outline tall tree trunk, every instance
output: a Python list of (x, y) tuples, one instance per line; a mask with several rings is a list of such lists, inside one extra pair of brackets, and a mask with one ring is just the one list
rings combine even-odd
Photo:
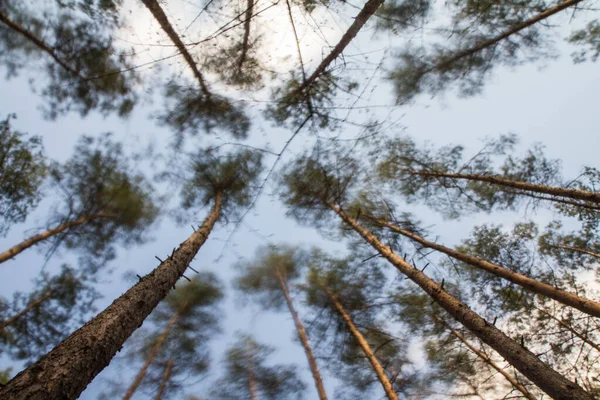
[(50, 289), (41, 296), (30, 303), (21, 311), (15, 315), (11, 317), (6, 320), (0, 322), (0, 331), (11, 325), (16, 321), (29, 312), (35, 308), (39, 306), (44, 302), (53, 296), (54, 292)]
[(165, 368), (165, 371), (162, 378), (155, 400), (161, 400), (164, 394), (166, 387), (167, 384), (171, 376), (173, 364), (174, 362), (172, 357), (169, 359)]
[(490, 357), (467, 341), (465, 337), (459, 332), (453, 328), (445, 321), (441, 317), (434, 316), (434, 319), (443, 325), (469, 349), (486, 363), (499, 373), (516, 389), (522, 393), (524, 397), (530, 400), (538, 400), (529, 391), (510, 374), (490, 358)]
[(454, 173), (435, 171), (409, 171), (410, 174), (421, 176), (425, 176), (465, 180), (484, 182), (496, 185), (527, 191), (577, 200), (587, 201), (600, 204), (600, 193), (591, 192), (589, 191), (550, 186), (530, 183), (522, 181), (516, 181), (499, 176), (491, 175), (465, 174)]
[(207, 238), (221, 213), (222, 195), (216, 192), (212, 210), (206, 218), (201, 227), (179, 246), (167, 259), (116, 300), (106, 309), (84, 325), (42, 358), (13, 378), (0, 392), (0, 398), (5, 399), (52, 400), (76, 399), (98, 373), (104, 369), (131, 334), (135, 331), (181, 277)]
[(185, 303), (180, 309), (180, 310), (173, 315), (164, 328), (162, 332), (156, 341), (146, 359), (144, 364), (138, 372), (132, 383), (123, 397), (123, 400), (129, 400), (133, 395), (141, 383), (146, 374), (149, 367), (155, 359), (168, 336), (173, 326), (177, 321), (181, 314), (181, 310), (186, 307)]
[(239, 59), (237, 66), (237, 70), (238, 74), (241, 74), (243, 66), (246, 60), (249, 49), (249, 41), (251, 26), (251, 21), (253, 14), (254, 0), (247, 0), (247, 8), (245, 12), (244, 30), (244, 34), (242, 44), (242, 52)]
[(546, 296), (566, 305), (572, 307), (592, 316), (600, 317), (600, 303), (588, 299), (565, 291), (545, 283), (510, 270), (501, 266), (487, 261), (477, 257), (471, 256), (429, 241), (414, 233), (382, 220), (368, 217), (381, 226), (386, 227), (418, 243), (425, 248), (431, 248), (472, 266), (490, 273), (518, 285), (531, 292)]
[(306, 331), (294, 307), (288, 291), (286, 282), (278, 268), (276, 269), (276, 273), (289, 310), (291, 314), (295, 324), (298, 336), (304, 348), (313, 377), (320, 400), (327, 400), (327, 396), (324, 388), (322, 379), (314, 356), (312, 351)]
[(419, 286), (455, 319), (472, 332), (477, 337), (487, 344), (501, 355), (518, 370), (550, 396), (555, 399), (566, 400), (590, 400), (594, 398), (577, 384), (568, 380), (549, 366), (541, 361), (531, 352), (507, 336), (494, 326), (483, 319), (466, 305), (448, 293), (438, 284), (418, 269), (408, 263), (380, 241), (371, 233), (346, 214), (341, 208), (330, 202), (324, 203), (341, 217), (344, 222), (352, 228), (375, 249), (403, 274)]
[(257, 394), (257, 390), (255, 378), (254, 374), (251, 368), (249, 368), (248, 373), (248, 388), (250, 395), (250, 400), (256, 400), (258, 399)]
[(198, 81), (204, 96), (211, 97), (211, 93), (207, 88), (204, 77), (199, 70), (196, 63), (187, 49), (186, 46), (181, 39), (168, 20), (166, 15), (157, 0), (141, 0), (150, 11), (163, 30), (174, 44), (182, 55)]
[(5, 251), (0, 254), (0, 264), (12, 258), (16, 255), (40, 242), (56, 235), (76, 226), (83, 225), (95, 219), (102, 218), (110, 218), (112, 217), (102, 214), (95, 214), (91, 215), (83, 216), (75, 220), (69, 221), (59, 225), (56, 227), (31, 237)]
[(575, 330), (571, 325), (558, 318), (544, 310), (538, 307), (534, 306), (536, 310), (544, 314), (555, 321), (581, 340), (596, 350), (600, 353), (600, 346), (594, 342), (590, 340), (584, 335)]
[(556, 247), (566, 250), (577, 252), (584, 254), (589, 255), (593, 257), (598, 258), (600, 259), (600, 253), (594, 252), (589, 250), (576, 247), (572, 246), (560, 245), (553, 245)]
[(389, 400), (400, 400), (394, 390), (392, 385), (383, 368), (377, 359), (369, 344), (360, 332), (335, 295), (325, 288), (323, 288), (338, 313), (347, 325), (349, 330), (365, 354), (376, 374)]

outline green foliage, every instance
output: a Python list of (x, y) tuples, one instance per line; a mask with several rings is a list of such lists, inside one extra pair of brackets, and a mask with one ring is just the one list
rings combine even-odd
[[(553, 258), (559, 266), (569, 270), (576, 270), (580, 269), (591, 270), (596, 268), (600, 255), (600, 243), (597, 236), (594, 231), (584, 229), (578, 232), (564, 233), (561, 230), (563, 224), (559, 221), (552, 221), (546, 228), (543, 234), (539, 236), (538, 240), (539, 250), (542, 255), (549, 256)], [(584, 253), (586, 250), (599, 255), (596, 256)]]
[(268, 358), (273, 352), (272, 348), (258, 343), (248, 336), (242, 335), (226, 353), (225, 366), (225, 376), (217, 381), (211, 394), (211, 399), (222, 400), (234, 398), (245, 399), (250, 398), (250, 379), (254, 382), (257, 397), (261, 399), (274, 400), (301, 399), (306, 386), (296, 377), (296, 371), (294, 367), (280, 364), (272, 365), (265, 365)]
[(5, 385), (11, 379), (12, 373), (12, 368), (8, 368), (4, 370), (0, 370), (0, 385)]
[(41, 138), (36, 136), (28, 137), (24, 134), (12, 130), (10, 126), (10, 114), (6, 120), (0, 122), (0, 236), (4, 236), (12, 224), (24, 221), (30, 209), (35, 207), (39, 199), (39, 189), (47, 171)]
[(432, 7), (430, 0), (420, 0), (416, 1), (404, 0), (396, 0), (389, 2), (385, 2), (376, 12), (377, 22), (377, 28), (383, 30), (389, 30), (396, 34), (405, 29), (410, 27), (419, 26), (421, 20), (427, 17)]
[(263, 68), (258, 58), (257, 49), (259, 45), (259, 39), (249, 40), (245, 47), (243, 40), (234, 42), (223, 50), (221, 49), (217, 52), (209, 57), (205, 64), (208, 69), (218, 74), (226, 84), (236, 86), (248, 90), (256, 90), (262, 87), (262, 76)]
[(569, 37), (569, 42), (589, 47), (587, 49), (583, 49), (572, 54), (575, 63), (579, 63), (587, 61), (588, 57), (595, 62), (600, 55), (600, 23), (598, 20), (594, 20), (587, 25), (585, 29), (582, 29), (575, 32)]

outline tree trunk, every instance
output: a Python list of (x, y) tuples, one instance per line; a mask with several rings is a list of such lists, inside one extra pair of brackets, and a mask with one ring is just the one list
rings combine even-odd
[(166, 387), (167, 384), (171, 376), (173, 364), (173, 358), (169, 358), (159, 387), (158, 392), (155, 398), (155, 400), (161, 400), (164, 394)]
[(102, 218), (111, 218), (103, 214), (95, 214), (93, 215), (84, 216), (75, 220), (69, 221), (39, 234), (31, 237), (18, 244), (6, 251), (0, 253), (0, 264), (12, 258), (28, 248), (33, 246), (38, 243), (74, 227), (85, 224), (95, 219)]
[(254, 374), (251, 368), (249, 368), (248, 373), (248, 388), (250, 395), (250, 400), (257, 400), (257, 389)]
[(494, 326), (486, 321), (460, 301), (448, 293), (438, 284), (419, 270), (394, 253), (390, 248), (382, 243), (370, 232), (364, 228), (346, 214), (342, 209), (330, 202), (325, 202), (329, 207), (342, 218), (345, 223), (351, 227), (404, 275), (418, 285), (456, 320), (470, 330), (473, 334), (500, 354), (520, 372), (554, 399), (565, 400), (593, 400), (592, 396), (575, 383), (570, 381), (544, 363), (528, 350), (507, 336)]
[(11, 317), (6, 320), (0, 322), (0, 331), (11, 325), (16, 321), (29, 312), (40, 305), (47, 300), (53, 296), (53, 291), (49, 290), (40, 297), (27, 305), (24, 309), (15, 315)]
[(237, 66), (237, 70), (238, 74), (241, 74), (243, 66), (246, 60), (249, 49), (249, 41), (251, 25), (251, 21), (253, 14), (254, 0), (247, 0), (247, 8), (245, 12), (244, 30), (244, 34), (242, 44), (242, 52), (239, 60)]
[(322, 379), (314, 356), (312, 351), (306, 331), (294, 307), (287, 288), (286, 282), (278, 269), (277, 268), (276, 273), (289, 310), (291, 314), (295, 324), (298, 336), (301, 342), (308, 360), (309, 365), (312, 373), (320, 400), (327, 400), (327, 396), (324, 388)]
[(363, 351), (369, 361), (385, 391), (386, 395), (389, 400), (399, 400), (397, 395), (383, 368), (377, 359), (369, 344), (360, 332), (337, 298), (328, 289), (324, 288), (323, 289), (329, 297), (331, 301), (338, 313), (340, 315), (347, 325), (349, 330)]
[(116, 300), (106, 309), (84, 325), (42, 358), (13, 378), (0, 392), (0, 399), (54, 400), (76, 399), (98, 373), (106, 367), (123, 344), (168, 293), (185, 271), (209, 235), (221, 212), (222, 196), (217, 192), (215, 196), (213, 208), (199, 229), (180, 245), (167, 259)]
[(174, 44), (180, 53), (182, 55), (198, 81), (202, 91), (205, 96), (210, 97), (211, 94), (206, 85), (205, 80), (198, 68), (196, 63), (187, 49), (186, 46), (181, 39), (168, 20), (166, 15), (157, 0), (141, 0), (150, 11), (163, 30)]
[(421, 236), (380, 219), (370, 218), (378, 224), (388, 228), (418, 243), (426, 248), (431, 248), (470, 265), (516, 284), (531, 292), (551, 298), (561, 303), (579, 310), (595, 317), (600, 317), (600, 303), (588, 299), (565, 291), (534, 279), (523, 275), (477, 257), (471, 256), (432, 242), (428, 241)]
[[(168, 322), (152, 348), (146, 359), (144, 364), (139, 371), (132, 383), (123, 397), (123, 400), (129, 400), (133, 395), (141, 383), (146, 374), (149, 367), (152, 363), (154, 359), (158, 354), (163, 344), (167, 338), (174, 324), (176, 323), (180, 316), (181, 311), (177, 311)], [(185, 308), (185, 303), (182, 308)]]
[(499, 176), (490, 175), (466, 174), (451, 173), (435, 171), (409, 171), (409, 173), (415, 175), (436, 177), (484, 182), (496, 185), (527, 191), (577, 200), (587, 201), (600, 204), (600, 193), (591, 192), (589, 191), (550, 186), (525, 182), (521, 181), (516, 181)]
[(593, 257), (598, 258), (600, 259), (600, 254), (589, 250), (576, 247), (572, 246), (560, 245), (554, 245), (557, 247), (566, 250), (577, 252), (584, 254), (589, 255)]
[(441, 318), (434, 316), (434, 319), (443, 325), (468, 348), (486, 363), (499, 373), (516, 389), (522, 393), (524, 397), (530, 400), (538, 400), (527, 389), (512, 376), (483, 352), (475, 347), (470, 343), (466, 339), (462, 334), (453, 328), (445, 321)]

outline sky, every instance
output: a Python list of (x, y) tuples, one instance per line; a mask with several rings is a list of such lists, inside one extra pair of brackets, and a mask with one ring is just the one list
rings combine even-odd
[[(480, 148), (482, 138), (510, 132), (518, 134), (525, 145), (542, 141), (549, 157), (562, 159), (565, 177), (575, 177), (584, 165), (597, 165), (600, 118), (596, 96), (600, 91), (598, 64), (588, 63), (574, 65), (569, 57), (570, 47), (560, 43), (558, 58), (539, 64), (497, 69), (481, 95), (465, 99), (450, 93), (442, 97), (420, 97), (411, 106), (374, 108), (373, 113), (395, 123), (398, 134), (408, 134), (420, 142), (428, 141), (436, 145), (464, 144), (469, 152)], [(155, 111), (161, 107), (160, 99), (137, 108), (127, 120), (93, 114), (83, 119), (76, 115), (61, 117), (55, 121), (44, 121), (38, 108), (41, 99), (32, 92), (27, 78), (36, 77), (36, 71), (28, 71), (15, 79), (0, 82), (0, 114), (17, 113), (18, 119), (12, 124), (18, 130), (42, 136), (46, 153), (52, 160), (63, 161), (69, 158), (77, 138), (82, 134), (97, 134), (110, 131), (133, 153), (151, 145), (157, 150), (168, 148), (173, 133), (157, 124)], [(278, 200), (272, 179), (233, 237), (227, 242), (232, 226), (220, 224), (200, 251), (192, 265), (195, 269), (213, 271), (231, 288), (231, 280), (236, 274), (232, 266), (241, 260), (252, 258), (256, 248), (267, 243), (283, 243), (320, 246), (335, 255), (346, 253), (345, 243), (324, 237), (313, 229), (301, 226), (286, 216), (286, 210)], [(317, 399), (301, 346), (296, 342), (291, 318), (285, 313), (264, 312), (258, 306), (245, 304), (233, 290), (228, 290), (223, 309), (222, 334), (210, 343), (214, 367), (203, 381), (190, 388), (187, 392), (202, 396), (219, 375), (220, 357), (233, 340), (235, 331), (251, 333), (258, 341), (276, 347), (272, 362), (293, 363), (298, 366), (307, 385), (306, 400)], [(154, 256), (163, 256), (192, 233), (189, 224), (179, 227), (165, 215), (151, 230), (151, 240), (142, 245), (119, 250), (118, 258), (111, 263), (113, 273), (104, 277), (101, 289), (104, 296), (96, 305), (100, 311), (134, 283), (123, 275), (130, 271), (142, 275), (151, 271), (158, 264)], [(324, 12), (318, 13), (310, 21), (298, 12), (298, 31), (301, 38), (303, 58), (310, 70), (328, 50), (324, 43), (334, 43), (352, 20), (347, 17), (357, 10), (346, 6), (343, 17)], [(283, 72), (297, 63), (294, 39), (286, 19), (285, 8), (275, 7), (264, 15), (261, 26), (273, 63)], [(425, 222), (435, 225), (435, 232), (441, 243), (455, 244), (467, 235), (473, 226), (490, 222), (508, 225), (521, 218), (523, 214), (505, 213), (490, 215), (478, 214), (455, 221), (444, 221), (434, 213), (417, 208)], [(16, 259), (1, 265), (0, 295), (9, 298), (15, 290), (27, 291), (44, 264), (43, 253), (31, 248)], [(388, 56), (395, 50), (389, 46), (403, 39), (386, 34), (376, 34), (369, 25), (345, 52), (348, 65), (376, 66), (384, 54)], [(129, 0), (126, 7), (135, 22), (118, 34), (124, 46), (140, 43), (167, 43), (167, 38), (156, 34), (157, 27), (141, 4)], [(0, 238), (0, 248), (8, 248), (44, 226), (44, 218), (53, 200), (47, 197), (22, 225), (14, 227), (5, 238)], [(357, 69), (355, 79), (366, 87), (364, 105), (390, 105), (393, 101), (390, 83)], [(292, 132), (257, 119), (248, 143), (279, 151)], [(103, 371), (81, 396), (84, 400), (95, 399), (104, 388), (107, 379), (121, 379), (126, 386), (137, 370), (119, 370), (112, 365)], [(181, 33), (199, 6), (192, 1), (168, 1), (167, 14)], [(298, 154), (315, 140), (307, 133), (302, 133), (292, 144), (278, 166)], [(62, 262), (75, 262), (75, 256), (60, 250), (44, 268), (54, 272)], [(211, 31), (210, 19), (202, 19), (204, 26), (192, 25), (185, 34), (189, 38)], [(268, 95), (265, 91), (250, 95), (249, 108), (257, 112)], [(162, 63), (163, 71), (186, 74), (185, 65), (178, 61)], [(142, 46), (149, 50), (140, 57), (140, 63), (159, 56), (169, 49)], [(189, 146), (227, 141), (226, 137), (198, 137)], [(337, 383), (330, 372), (325, 372), (325, 388), (332, 394)], [(341, 134), (350, 138), (357, 133), (355, 128), (343, 126)], [(349, 116), (359, 122), (366, 117), (356, 108)], [(200, 224), (209, 210), (200, 210), (193, 224)], [(547, 221), (553, 216), (550, 212), (541, 212), (537, 220)], [(0, 367), (11, 365), (6, 358), (0, 358)], [(569, 34), (567, 30), (559, 30), (558, 40)], [(148, 166), (142, 165), (149, 177), (155, 172)], [(223, 87), (213, 78), (213, 86), (218, 92)], [(382, 394), (375, 388), (373, 398), (380, 398)], [(269, 167), (275, 159), (267, 157), (266, 162)], [(315, 37), (312, 26), (321, 28)], [(234, 98), (243, 94), (232, 92)], [(307, 312), (300, 306), (301, 315)]]

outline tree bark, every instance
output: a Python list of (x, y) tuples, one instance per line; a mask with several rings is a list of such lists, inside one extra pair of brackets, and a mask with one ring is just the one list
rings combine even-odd
[(592, 257), (599, 258), (600, 260), (600, 254), (589, 250), (576, 247), (572, 246), (560, 245), (554, 245), (557, 247), (566, 250), (568, 250), (592, 256)]
[(448, 293), (438, 284), (418, 269), (408, 263), (380, 241), (371, 233), (346, 214), (341, 208), (330, 202), (324, 203), (341, 217), (344, 222), (352, 228), (375, 249), (403, 274), (419, 286), (455, 319), (472, 332), (477, 337), (500, 354), (520, 372), (554, 399), (563, 400), (592, 400), (593, 396), (586, 392), (577, 384), (567, 379), (537, 358), (534, 354), (507, 336), (494, 326), (483, 319), (466, 305)]
[(164, 394), (166, 387), (167, 384), (171, 376), (173, 364), (173, 358), (169, 358), (169, 359), (166, 366), (165, 371), (160, 384), (157, 395), (156, 394), (155, 400), (161, 400)]
[(248, 387), (250, 395), (250, 400), (257, 400), (257, 389), (254, 374), (251, 368), (249, 368), (248, 373)]
[(470, 343), (466, 339), (462, 334), (453, 328), (445, 321), (441, 318), (434, 316), (434, 319), (443, 325), (470, 350), (499, 373), (516, 389), (522, 393), (524, 397), (530, 400), (537, 400), (537, 398), (530, 393), (527, 389), (512, 376), (483, 352), (475, 347)]
[(112, 217), (102, 214), (94, 214), (81, 217), (75, 220), (66, 222), (54, 228), (45, 231), (39, 234), (33, 236), (5, 251), (0, 254), (0, 264), (10, 259), (29, 248), (40, 242), (74, 227), (85, 224), (95, 219), (102, 218), (110, 218)]
[(598, 193), (582, 190), (563, 188), (512, 180), (499, 176), (490, 175), (466, 174), (451, 173), (435, 171), (407, 171), (411, 174), (422, 176), (426, 176), (466, 180), (483, 182), (506, 187), (554, 196), (592, 202), (600, 204), (600, 193)]
[(15, 315), (11, 317), (6, 320), (0, 322), (0, 331), (11, 325), (16, 321), (29, 312), (35, 308), (39, 306), (44, 302), (53, 296), (54, 292), (51, 290), (45, 292), (42, 296), (30, 303), (21, 311)]
[(392, 385), (383, 368), (379, 362), (367, 341), (358, 329), (337, 298), (328, 289), (324, 288), (323, 289), (330, 299), (336, 310), (347, 325), (349, 330), (363, 351), (369, 361), (385, 391), (386, 395), (389, 400), (400, 400), (394, 390)]
[(163, 262), (104, 310), (35, 363), (15, 376), (0, 392), (0, 398), (10, 400), (17, 399), (21, 400), (76, 399), (98, 373), (106, 367), (123, 344), (168, 293), (185, 271), (207, 238), (221, 214), (222, 196), (218, 191), (215, 195), (213, 209), (206, 218), (201, 227), (186, 240)]
[[(132, 383), (123, 397), (123, 400), (129, 400), (133, 395), (141, 383), (146, 374), (149, 367), (157, 355), (168, 336), (173, 326), (179, 318), (181, 313), (181, 309), (172, 316), (172, 317), (168, 322), (152, 348), (144, 364), (138, 372)], [(185, 308), (185, 303), (182, 308)]]
[(425, 248), (431, 248), (470, 265), (516, 284), (531, 292), (551, 298), (561, 303), (579, 310), (587, 314), (600, 318), (600, 303), (588, 299), (563, 290), (510, 270), (501, 266), (487, 261), (477, 257), (471, 256), (429, 241), (414, 233), (382, 220), (374, 218), (370, 218), (380, 225), (388, 228), (418, 243)]
[(320, 400), (327, 400), (327, 396), (324, 387), (322, 379), (314, 356), (312, 351), (306, 331), (294, 307), (288, 291), (286, 282), (278, 269), (277, 268), (276, 273), (278, 279), (288, 307), (294, 321), (296, 327), (297, 333), (306, 354)]
[(186, 46), (181, 39), (168, 20), (166, 15), (157, 0), (141, 0), (150, 11), (163, 30), (168, 36), (182, 55), (198, 81), (204, 96), (211, 97), (211, 93), (206, 85), (204, 77), (199, 70), (196, 63), (187, 49)]

